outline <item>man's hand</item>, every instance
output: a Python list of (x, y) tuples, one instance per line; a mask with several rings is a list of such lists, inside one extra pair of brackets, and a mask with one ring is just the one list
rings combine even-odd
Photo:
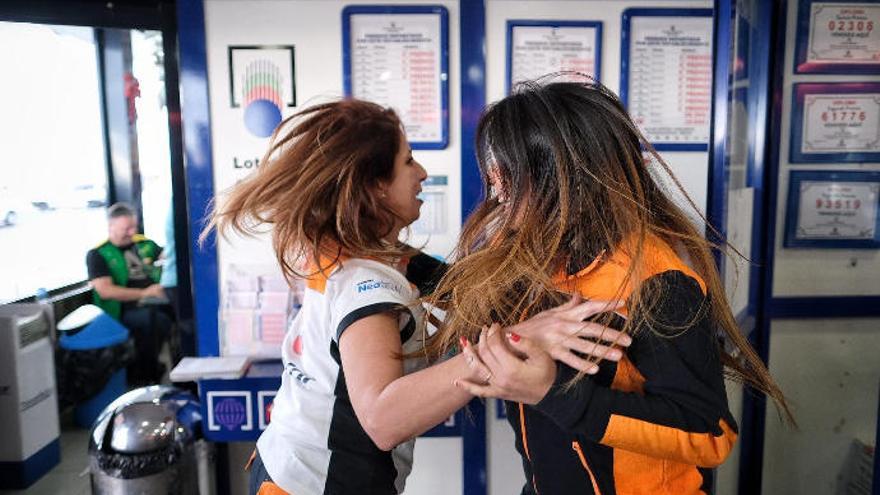
[(166, 297), (164, 289), (161, 285), (157, 284), (153, 284), (141, 290), (142, 291), (141, 299), (150, 297), (152, 298), (165, 299)]
[[(150, 287), (142, 289), (140, 288), (132, 288), (120, 286), (115, 284), (110, 276), (104, 276), (91, 279), (90, 283), (99, 296), (106, 300), (113, 300), (123, 302), (132, 302), (137, 301), (147, 296), (147, 291)], [(152, 289), (151, 294), (155, 293), (156, 289)], [(157, 283), (155, 287), (161, 288)]]

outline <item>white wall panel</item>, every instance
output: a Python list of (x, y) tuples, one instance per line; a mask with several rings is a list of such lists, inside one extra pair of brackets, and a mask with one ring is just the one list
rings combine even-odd
[[(215, 190), (219, 192), (226, 190), (254, 169), (234, 168), (234, 159), (240, 165), (246, 160), (260, 159), (268, 146), (268, 139), (254, 137), (245, 130), (242, 115), (244, 110), (230, 106), (229, 73), (227, 47), (231, 45), (295, 45), (297, 107), (285, 109), (284, 117), (315, 103), (341, 97), (343, 93), (341, 12), (346, 5), (371, 4), (363, 1), (308, 0), (253, 0), (207, 0), (205, 5), (208, 69), (214, 158)], [(445, 235), (435, 235), (430, 238), (414, 235), (408, 240), (416, 245), (425, 245), (428, 252), (445, 256), (450, 252), (457, 238), (460, 224), (460, 126), (458, 2), (388, 1), (382, 4), (443, 4), (449, 11), (449, 146), (443, 150), (416, 151), (414, 155), (432, 175), (448, 176), (446, 210), (448, 230)], [(267, 237), (249, 241), (233, 238), (233, 242), (219, 241), (218, 255), (221, 272), (230, 263), (273, 263)]]
[[(295, 45), (297, 107), (284, 110), (284, 117), (315, 103), (341, 97), (343, 93), (342, 64), (342, 10), (346, 5), (373, 4), (378, 2), (322, 0), (208, 0), (204, 3), (213, 149), (215, 190), (220, 193), (253, 171), (234, 167), (234, 158), (240, 163), (262, 157), (268, 146), (268, 139), (256, 138), (245, 130), (241, 108), (232, 108), (230, 104), (229, 73), (227, 47), (231, 45)], [(457, 1), (382, 0), (381, 4), (444, 5), (449, 12), (449, 145), (445, 150), (415, 151), (414, 155), (432, 175), (448, 175), (447, 198), (448, 233), (429, 238), (413, 236), (409, 241), (415, 245), (427, 244), (426, 251), (434, 254), (447, 255), (457, 239), (460, 223), (460, 130), (459, 27)], [(408, 484), (407, 493), (432, 494), (460, 494), (462, 485), (462, 461), (461, 440), (454, 438), (431, 438), (418, 441), (414, 473)], [(252, 239), (243, 239), (237, 236), (218, 240), (218, 262), (222, 280), (225, 268), (231, 263), (275, 265), (268, 235)]]
[(868, 75), (856, 76), (841, 74), (833, 75), (793, 74), (793, 55), (797, 30), (797, 0), (788, 0), (788, 10), (782, 103), (783, 108), (780, 141), (778, 198), (777, 202), (775, 259), (773, 289), (773, 296), (807, 296), (880, 295), (880, 250), (824, 249), (786, 249), (782, 247), (786, 216), (791, 213), (787, 211), (786, 204), (789, 184), (788, 175), (791, 170), (880, 170), (880, 164), (859, 164), (855, 163), (839, 164), (789, 164), (790, 150), (792, 85), (796, 83), (807, 82), (837, 82), (876, 81), (878, 77)]
[(767, 409), (762, 494), (779, 494), (824, 495), (836, 492), (838, 480), (854, 438), (873, 446), (876, 431), (880, 360), (877, 356), (880, 343), (880, 320), (876, 319), (775, 320), (771, 327), (769, 369), (790, 401), (800, 428), (798, 432), (781, 424), (769, 399)]
[[(601, 56), (601, 82), (615, 93), (620, 92), (621, 15), (627, 8), (659, 8), (664, 7), (711, 8), (713, 2), (702, 0), (658, 1), (653, 2), (635, 1), (544, 0), (539, 2), (524, 0), (486, 0), (487, 35), (487, 104), (505, 97), (506, 59), (506, 22), (513, 19), (522, 20), (540, 19), (559, 20), (582, 20), (601, 21), (603, 25)], [(684, 188), (700, 209), (702, 214), (706, 211), (708, 171), (708, 152), (663, 152), (662, 156), (682, 183)]]
[[(877, 389), (880, 366), (876, 351), (880, 346), (880, 320), (864, 318), (840, 318), (836, 319), (774, 320), (771, 326), (769, 367), (772, 374), (791, 401), (800, 430), (794, 431), (782, 425), (768, 400), (763, 471), (763, 493), (827, 494), (837, 492), (839, 481), (854, 438), (873, 445), (875, 436), (878, 398)], [(782, 108), (776, 218), (773, 296), (855, 296), (880, 294), (880, 255), (877, 250), (787, 249), (782, 247), (786, 217), (795, 213), (787, 210), (788, 176), (791, 170), (880, 170), (879, 164), (791, 164), (789, 160), (791, 141), (791, 101), (793, 84), (805, 82), (850, 82), (877, 79), (871, 76), (793, 74), (793, 53), (796, 40), (798, 1), (788, 0), (786, 43), (783, 64)]]

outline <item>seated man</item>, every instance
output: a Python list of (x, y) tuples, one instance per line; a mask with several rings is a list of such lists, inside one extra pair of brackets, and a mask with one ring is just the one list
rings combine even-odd
[(119, 321), (131, 331), (136, 346), (136, 360), (129, 368), (129, 382), (135, 384), (159, 383), (164, 370), (158, 359), (161, 344), (168, 334), (172, 323), (163, 287), (158, 283), (162, 269), (154, 264), (161, 253), (161, 248), (154, 242), (137, 233), (138, 221), (132, 208), (124, 203), (117, 203), (108, 208), (108, 240), (88, 252), (87, 257), (88, 276), (92, 286), (94, 303)]

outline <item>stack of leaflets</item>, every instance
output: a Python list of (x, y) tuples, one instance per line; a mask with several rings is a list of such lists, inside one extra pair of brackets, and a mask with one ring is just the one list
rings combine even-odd
[(201, 379), (237, 379), (242, 377), (248, 368), (249, 360), (248, 356), (228, 356), (224, 357), (185, 357), (178, 363), (170, 373), (169, 377), (172, 382), (182, 382), (195, 381)]

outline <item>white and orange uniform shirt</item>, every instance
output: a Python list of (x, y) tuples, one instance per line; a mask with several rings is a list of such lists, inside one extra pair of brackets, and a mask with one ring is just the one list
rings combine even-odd
[[(346, 259), (326, 270), (327, 276), (315, 275), (307, 284), (302, 307), (285, 338), (282, 351), (284, 369), (281, 386), (275, 399), (270, 423), (256, 444), (268, 474), (279, 487), (294, 495), (340, 494), (348, 493), (371, 494), (403, 493), (405, 479), (411, 469), (414, 440), (408, 441), (389, 452), (378, 449), (360, 425), (349, 399), (339, 351), (339, 339), (352, 323), (367, 316), (390, 311), (398, 314), (401, 343), (405, 354), (422, 346), (421, 331), (424, 312), (418, 301), (419, 291), (401, 272), (388, 265), (368, 259)], [(407, 360), (404, 364), (406, 374), (425, 366), (418, 360)]]

